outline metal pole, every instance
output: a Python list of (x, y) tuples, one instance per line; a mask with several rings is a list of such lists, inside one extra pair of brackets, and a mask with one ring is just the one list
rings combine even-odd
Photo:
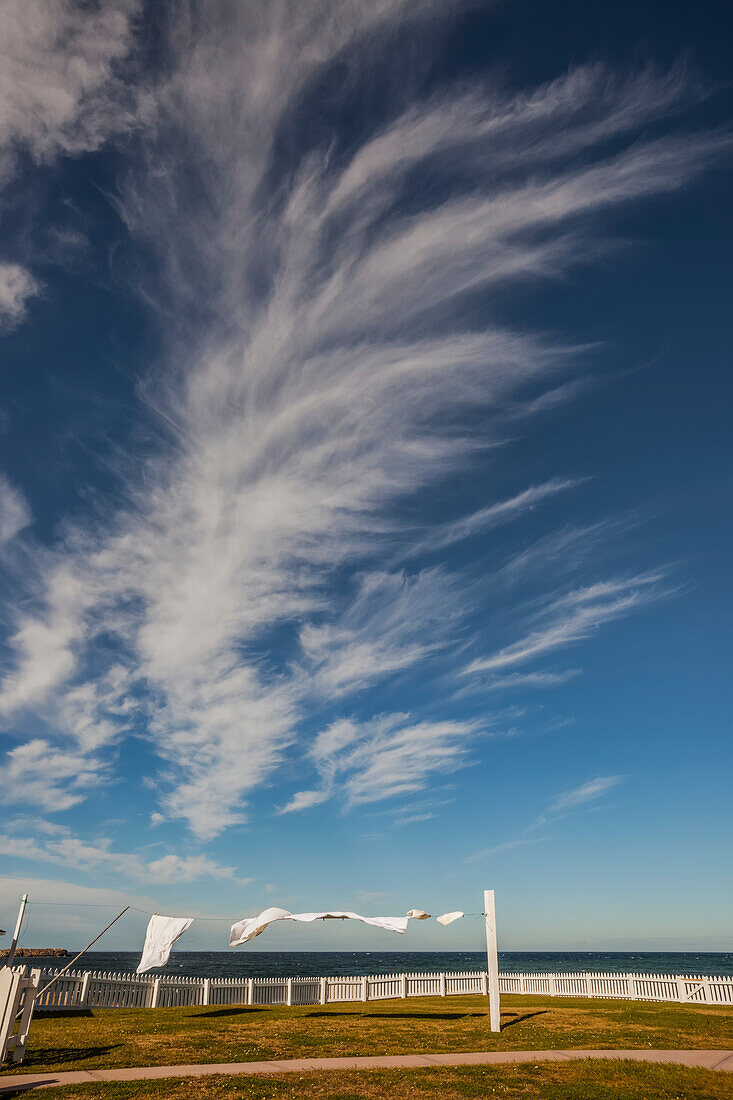
[(16, 924), (6, 963), (7, 967), (11, 967), (13, 963), (26, 907), (28, 902), (28, 893), (22, 895)]
[(497, 939), (495, 905), (495, 896), (493, 890), (484, 890), (484, 909), (486, 933), (488, 986), (490, 1021), (491, 1032), (500, 1032), (501, 1028)]

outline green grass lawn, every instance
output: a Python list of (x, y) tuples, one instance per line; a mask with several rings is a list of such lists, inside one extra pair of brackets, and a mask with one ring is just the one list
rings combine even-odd
[(228, 1006), (166, 1009), (97, 1010), (80, 1014), (38, 1014), (33, 1020), (25, 1061), (20, 1067), (3, 1066), (3, 1073), (262, 1060), (289, 1058), (492, 1050), (567, 1048), (652, 1048), (733, 1049), (733, 1007), (507, 995), (502, 998), (502, 1033), (490, 1033), (485, 1000), (479, 997), (423, 998), (378, 1002), (285, 1008)]
[(503, 1100), (636, 1100), (731, 1100), (733, 1096), (733, 1074), (661, 1065), (585, 1060), (566, 1064), (530, 1064), (513, 1066), (428, 1068), (410, 1071), (400, 1070), (296, 1073), (256, 1078), (212, 1076), (208, 1078), (77, 1085), (43, 1090), (43, 1100), (123, 1100), (143, 1096), (148, 1100), (275, 1100), (279, 1098), (307, 1097), (311, 1100), (377, 1100), (387, 1097), (393, 1100), (452, 1100), (493, 1097)]

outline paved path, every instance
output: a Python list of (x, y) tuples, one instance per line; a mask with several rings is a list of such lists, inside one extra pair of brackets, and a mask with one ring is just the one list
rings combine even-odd
[(457, 1053), (399, 1056), (319, 1058), (276, 1061), (85, 1070), (67, 1072), (0, 1076), (0, 1094), (45, 1087), (94, 1082), (191, 1077), (211, 1075), (255, 1075), (314, 1070), (334, 1070), (415, 1068), (435, 1066), (487, 1065), (528, 1062), (576, 1060), (586, 1058), (672, 1063), (691, 1067), (733, 1071), (733, 1050), (584, 1050), (553, 1050)]

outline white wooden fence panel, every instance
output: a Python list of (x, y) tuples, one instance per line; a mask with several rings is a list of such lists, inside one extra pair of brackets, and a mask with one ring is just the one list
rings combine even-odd
[(446, 995), (458, 995), (481, 994), (483, 990), (482, 975), (477, 973), (455, 974), (448, 973), (446, 976)]
[[(400, 974), (315, 978), (201, 978), (90, 972), (66, 972), (35, 1002), (38, 1009), (177, 1007), (204, 1005), (287, 1005), (289, 995), (292, 1005), (309, 1005), (430, 996), (485, 995), (486, 972)], [(733, 1003), (733, 977), (696, 975), (597, 973), (500, 973), (500, 993), (569, 996), (728, 1005)], [(42, 972), (41, 987), (57, 972), (51, 969)], [(18, 967), (19, 971), (25, 975), (26, 967)]]
[(234, 1004), (249, 1004), (248, 992), (249, 984), (248, 979), (211, 979), (209, 1004), (213, 1005)]
[[(81, 976), (67, 974), (58, 979), (52, 988), (36, 1000), (36, 1009), (75, 1007), (80, 1007), (80, 996), (83, 980)], [(47, 980), (44, 973), (42, 984)]]
[(252, 988), (253, 993), (252, 1004), (261, 1004), (284, 1005), (287, 1000), (287, 979), (255, 979)]
[(707, 979), (710, 996), (710, 1000), (714, 1003), (723, 1004), (728, 1004), (733, 1003), (733, 982), (711, 977)]
[(327, 1002), (347, 1002), (360, 1001), (362, 998), (362, 981), (361, 977), (340, 977), (336, 978), (327, 978), (326, 983), (326, 996)]
[(369, 1000), (393, 999), (401, 997), (401, 975), (385, 975), (368, 979), (367, 987)]
[(293, 979), (291, 991), (292, 1001), (292, 1005), (314, 1005), (319, 1003), (320, 997), (320, 978), (301, 978), (299, 979)]

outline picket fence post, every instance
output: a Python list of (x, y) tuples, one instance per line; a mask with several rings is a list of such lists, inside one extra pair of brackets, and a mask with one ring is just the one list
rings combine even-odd
[(291, 1007), (292, 1004), (292, 979), (288, 978), (286, 981), (286, 1004)]
[(446, 974), (441, 972), (440, 977), (440, 996), (445, 998), (446, 994)]
[(405, 973), (402, 973), (400, 979), (400, 995), (403, 1000), (407, 997), (407, 977)]
[(155, 977), (152, 992), (150, 1008), (156, 1008), (158, 1004), (158, 1000), (160, 983), (160, 977)]
[(211, 981), (208, 977), (203, 980), (202, 1001), (202, 1005), (207, 1006), (210, 1004), (210, 987)]
[(82, 978), (78, 1001), (78, 1007), (86, 1007), (87, 1001), (90, 973), (89, 971), (85, 971)]
[(327, 980), (324, 976), (320, 979), (319, 998), (319, 1003), (323, 1005), (327, 1003)]

